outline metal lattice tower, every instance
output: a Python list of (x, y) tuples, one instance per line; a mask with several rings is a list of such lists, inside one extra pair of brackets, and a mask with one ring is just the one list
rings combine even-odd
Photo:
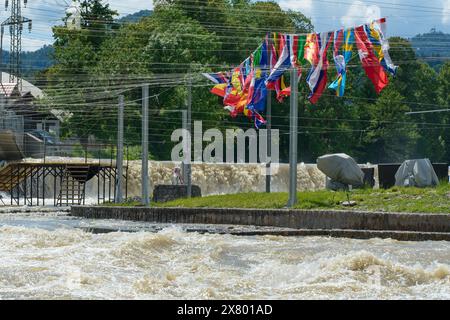
[[(19, 90), (22, 90), (21, 65), (22, 37), (23, 25), (28, 23), (28, 28), (31, 33), (32, 21), (29, 19), (22, 16), (21, 11), (21, 5), (23, 1), (25, 8), (28, 0), (11, 0), (11, 16), (1, 24), (1, 53), (3, 53), (3, 44), (4, 28), (9, 26), (10, 40), (10, 46), (9, 69), (10, 79), (8, 80), (12, 83), (17, 83), (19, 86)], [(9, 4), (9, 0), (5, 0), (5, 9), (8, 10)], [(0, 54), (0, 60), (3, 54)], [(0, 65), (2, 65), (1, 60), (0, 61)]]

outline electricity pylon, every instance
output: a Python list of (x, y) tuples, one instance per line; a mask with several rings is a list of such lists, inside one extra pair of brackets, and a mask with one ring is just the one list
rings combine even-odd
[[(32, 26), (32, 20), (22, 16), (21, 9), (22, 1), (26, 8), (27, 0), (12, 0), (11, 7), (11, 16), (1, 24), (1, 44), (0, 42), (1, 57), (3, 52), (3, 42), (4, 30), (6, 26), (9, 26), (10, 40), (9, 72), (10, 76), (9, 81), (12, 83), (17, 83), (19, 87), (19, 90), (22, 90), (21, 63), (22, 39), (23, 25), (28, 24), (29, 33), (31, 32)], [(5, 0), (5, 9), (8, 10), (9, 4), (9, 0)]]

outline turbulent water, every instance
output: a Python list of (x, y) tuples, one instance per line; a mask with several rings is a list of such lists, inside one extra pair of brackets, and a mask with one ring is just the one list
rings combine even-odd
[[(265, 165), (257, 164), (224, 164), (202, 163), (192, 163), (192, 183), (200, 186), (203, 195), (224, 194), (248, 192), (260, 192), (265, 190)], [(308, 164), (298, 164), (298, 186), (299, 190), (316, 190), (325, 188), (325, 175), (318, 170), (316, 165)], [(168, 161), (149, 161), (149, 177), (150, 193), (155, 185), (162, 184), (171, 184), (173, 170), (176, 166), (180, 167), (182, 164)], [(128, 195), (131, 197), (141, 195), (141, 161), (131, 161), (123, 163), (128, 166)], [(289, 166), (286, 164), (280, 164), (276, 171), (274, 168), (272, 182), (272, 190), (276, 192), (287, 192), (288, 188), (289, 174)], [(61, 163), (79, 162), (83, 163), (86, 159), (76, 158), (47, 157), (47, 162), (50, 163), (54, 162)], [(88, 196), (96, 197), (98, 189), (98, 183), (97, 178), (93, 178), (86, 186), (86, 192)], [(53, 181), (50, 177), (47, 185), (46, 194), (50, 197), (53, 193)], [(25, 162), (36, 162), (41, 161), (34, 159), (26, 159)], [(89, 162), (98, 163), (98, 160), (92, 159), (88, 159)], [(109, 164), (109, 161), (103, 160), (104, 163)]]
[[(265, 173), (265, 165), (257, 164), (220, 164), (204, 163), (198, 164), (194, 163), (192, 166), (192, 180), (193, 184), (200, 186), (203, 195), (228, 194), (251, 192), (261, 192), (265, 191), (266, 178)], [(307, 164), (298, 164), (298, 186), (299, 190), (317, 190), (325, 188), (325, 175), (317, 169), (317, 165)], [(176, 165), (172, 162), (154, 162), (149, 162), (150, 169), (149, 178), (151, 188), (158, 184), (170, 184), (173, 169)], [(276, 171), (274, 169), (272, 180), (272, 190), (275, 192), (287, 192), (289, 179), (289, 166), (286, 164), (280, 164)], [(130, 195), (141, 195), (141, 162), (132, 160), (129, 164), (129, 183), (128, 183)]]
[(450, 242), (401, 242), (390, 240), (357, 240), (316, 237), (240, 237), (228, 235), (187, 233), (178, 226), (166, 227), (158, 232), (141, 231), (136, 233), (118, 232), (102, 234), (89, 233), (77, 228), (81, 226), (108, 225), (113, 228), (134, 227), (139, 231), (146, 225), (121, 222), (99, 221), (95, 222), (64, 217), (58, 214), (37, 216), (33, 214), (16, 216), (0, 215), (0, 299), (232, 299), (363, 299), (367, 298), (384, 299), (406, 298), (421, 299), (450, 299)]

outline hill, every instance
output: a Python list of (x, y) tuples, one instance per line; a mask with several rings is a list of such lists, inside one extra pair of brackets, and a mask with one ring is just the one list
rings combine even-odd
[[(53, 64), (52, 53), (53, 55), (53, 47), (50, 45), (46, 45), (41, 48), (35, 51), (29, 52), (31, 51), (22, 52), (21, 56), (22, 68), (22, 73), (24, 78), (30, 78), (35, 72), (46, 69)], [(9, 51), (2, 51), (2, 63), (3, 61), (2, 69), (7, 71), (9, 58)]]
[(432, 29), (430, 32), (422, 34), (417, 35), (411, 39), (412, 46), (415, 50), (418, 57), (421, 58), (430, 64), (434, 68), (438, 69), (443, 62), (450, 59), (450, 34), (447, 34), (440, 31), (436, 31), (436, 29)]
[(117, 20), (117, 22), (122, 23), (135, 23), (139, 22), (142, 18), (152, 15), (153, 11), (151, 10), (141, 10), (141, 11), (128, 15)]

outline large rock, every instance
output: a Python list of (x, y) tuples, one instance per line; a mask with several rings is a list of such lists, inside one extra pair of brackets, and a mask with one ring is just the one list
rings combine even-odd
[(395, 176), (396, 182), (396, 186), (415, 187), (427, 187), (436, 186), (439, 184), (439, 180), (429, 159), (420, 159), (418, 160), (408, 160), (403, 163), (398, 170)]
[(345, 154), (332, 154), (328, 155), (325, 155), (317, 159), (317, 163), (318, 169), (324, 173), (328, 177), (335, 182), (343, 184), (355, 186), (359, 186), (363, 185), (364, 181), (364, 173), (353, 158)]

